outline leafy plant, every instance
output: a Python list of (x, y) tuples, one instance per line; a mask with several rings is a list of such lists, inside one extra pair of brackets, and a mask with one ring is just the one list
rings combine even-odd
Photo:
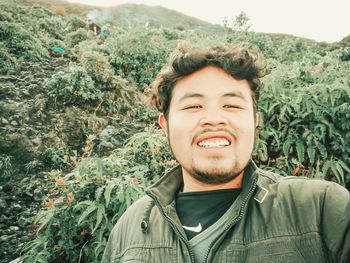
[(65, 159), (66, 154), (67, 156), (67, 151), (63, 148), (49, 148), (45, 150), (43, 154), (43, 159), (44, 163), (52, 169), (62, 169), (67, 167), (68, 165), (67, 161)]
[(67, 22), (62, 18), (57, 16), (52, 16), (48, 18), (43, 18), (39, 19), (38, 24), (40, 29), (43, 30), (44, 30), (49, 33), (49, 36), (53, 38), (63, 40), (64, 32), (65, 34), (64, 30), (67, 26)]
[(167, 170), (176, 164), (172, 157), (163, 132), (153, 127), (149, 127), (145, 131), (132, 136), (126, 145), (112, 155), (105, 159), (95, 158), (88, 158), (83, 160), (74, 171), (63, 177), (59, 174), (52, 174), (48, 179), (52, 181), (52, 188), (44, 203), (43, 208), (35, 219), (38, 237), (29, 243), (22, 258), (24, 262), (58, 262), (63, 261), (86, 262), (100, 262), (109, 233), (117, 220), (129, 206), (143, 194), (144, 188), (157, 179)]
[(77, 29), (81, 28), (85, 28), (87, 26), (85, 21), (83, 21), (80, 17), (73, 15), (68, 20), (68, 25), (66, 29), (70, 32), (76, 31)]
[(40, 40), (38, 39), (32, 34), (25, 29), (24, 25), (17, 23), (9, 22), (5, 21), (0, 23), (0, 40), (3, 44), (4, 47), (8, 49), (9, 53), (10, 53), (18, 58), (22, 58), (30, 60), (39, 60), (43, 58), (48, 56), (48, 52), (43, 46)]
[[(302, 63), (294, 65), (293, 69), (285, 70), (284, 65), (265, 80), (270, 88), (263, 94), (260, 103), (260, 114), (262, 126), (259, 138), (266, 143), (268, 158), (264, 158), (259, 161), (264, 162), (269, 166), (276, 166), (279, 173), (283, 172), (287, 175), (302, 175), (333, 180), (344, 186), (350, 179), (348, 175), (350, 165), (349, 161), (350, 152), (346, 144), (350, 137), (350, 127), (347, 121), (350, 117), (349, 110), (350, 93), (347, 85), (338, 78), (330, 85), (312, 83), (318, 78), (324, 79), (318, 72), (317, 78), (312, 76), (313, 82), (305, 80), (300, 72), (305, 72), (303, 68), (307, 68), (311, 75), (314, 67)], [(284, 165), (280, 166), (283, 159)]]
[(95, 103), (101, 100), (102, 96), (102, 92), (94, 86), (94, 82), (93, 81), (84, 68), (73, 63), (68, 67), (67, 73), (61, 72), (56, 73), (52, 77), (45, 85), (48, 91), (49, 97), (53, 99), (57, 105), (57, 103), (67, 105), (81, 105), (87, 103)]
[(11, 157), (7, 155), (3, 154), (0, 154), (0, 174), (1, 174), (6, 177), (10, 176), (12, 173), (12, 168)]
[(134, 36), (126, 35), (112, 46), (109, 51), (110, 63), (114, 69), (115, 73), (139, 85), (142, 89), (152, 81), (163, 66), (173, 47), (173, 45), (164, 41), (163, 37), (147, 33), (141, 33), (141, 36)]
[(108, 58), (100, 52), (94, 51), (86, 51), (81, 54), (80, 60), (89, 75), (98, 86), (102, 89), (111, 89), (117, 84), (113, 81), (114, 75), (113, 69), (109, 63)]
[(16, 72), (18, 69), (18, 62), (16, 58), (12, 55), (10, 54), (9, 49), (0, 44), (0, 74), (7, 74)]
[(79, 28), (75, 31), (71, 32), (66, 35), (65, 40), (65, 41), (69, 47), (73, 47), (80, 43), (81, 42), (87, 39), (88, 39), (87, 33), (88, 33), (86, 29), (82, 28)]

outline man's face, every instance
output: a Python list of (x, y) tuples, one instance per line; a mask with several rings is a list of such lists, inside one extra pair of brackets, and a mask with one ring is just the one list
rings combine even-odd
[(246, 80), (237, 80), (219, 68), (208, 66), (185, 77), (177, 82), (173, 90), (167, 121), (162, 113), (159, 117), (159, 122), (162, 128), (167, 130), (171, 148), (175, 157), (182, 167), (184, 176), (191, 176), (201, 182), (208, 184), (222, 184), (230, 181), (242, 173), (250, 158), (253, 148), (257, 121), (254, 117), (253, 104), (250, 87)]

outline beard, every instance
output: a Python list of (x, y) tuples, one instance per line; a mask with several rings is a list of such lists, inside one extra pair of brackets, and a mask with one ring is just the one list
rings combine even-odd
[(214, 185), (227, 183), (231, 181), (237, 177), (244, 171), (245, 167), (245, 166), (241, 168), (239, 167), (234, 167), (229, 170), (224, 169), (220, 168), (212, 168), (202, 169), (194, 165), (193, 164), (190, 170), (191, 171), (187, 171), (192, 177), (201, 182), (207, 184)]

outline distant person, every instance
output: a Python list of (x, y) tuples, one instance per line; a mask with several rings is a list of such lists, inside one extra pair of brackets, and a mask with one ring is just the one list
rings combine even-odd
[(88, 19), (88, 23), (89, 29), (90, 30), (95, 34), (93, 35), (98, 35), (102, 32), (101, 31), (100, 25), (99, 27), (92, 19)]
[(101, 31), (102, 33), (102, 35), (105, 41), (110, 35), (112, 33), (110, 32), (111, 28), (111, 24), (109, 23), (107, 23), (107, 24), (103, 26)]
[(60, 47), (55, 46), (53, 47), (48, 48), (50, 55), (54, 57), (64, 57), (65, 53), (65, 49), (64, 49)]
[(146, 195), (132, 205), (119, 219), (111, 233), (103, 255), (102, 263), (123, 262), (163, 263), (215, 263), (226, 262), (253, 263), (260, 262), (283, 263), (350, 263), (350, 194), (345, 188), (333, 182), (291, 176), (287, 177), (258, 168), (252, 160), (252, 155), (259, 121), (258, 110), (258, 99), (263, 85), (261, 79), (268, 73), (262, 54), (241, 44), (208, 46), (201, 48), (182, 45), (175, 50), (166, 68), (160, 73), (151, 87), (153, 91), (152, 102), (160, 110), (158, 122), (167, 135), (171, 149), (179, 164), (146, 190)]

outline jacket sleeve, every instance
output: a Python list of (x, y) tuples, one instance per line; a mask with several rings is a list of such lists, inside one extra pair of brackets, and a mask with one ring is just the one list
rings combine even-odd
[(327, 247), (329, 256), (329, 262), (344, 263), (350, 262), (350, 193), (344, 188), (334, 183), (330, 183), (325, 192), (323, 205), (321, 222), (322, 226), (322, 234), (325, 245)]
[(107, 242), (103, 255), (101, 263), (116, 263), (113, 258), (114, 252), (115, 254), (116, 244), (118, 244), (119, 243), (117, 239), (117, 233), (118, 223), (117, 223), (112, 230)]
[(144, 202), (150, 199), (145, 197), (138, 200), (131, 205), (123, 214), (119, 219), (113, 228), (108, 239), (101, 262), (104, 263), (119, 263), (125, 261), (120, 257), (131, 244), (139, 243), (140, 236), (135, 233), (141, 233), (141, 224), (144, 208)]

